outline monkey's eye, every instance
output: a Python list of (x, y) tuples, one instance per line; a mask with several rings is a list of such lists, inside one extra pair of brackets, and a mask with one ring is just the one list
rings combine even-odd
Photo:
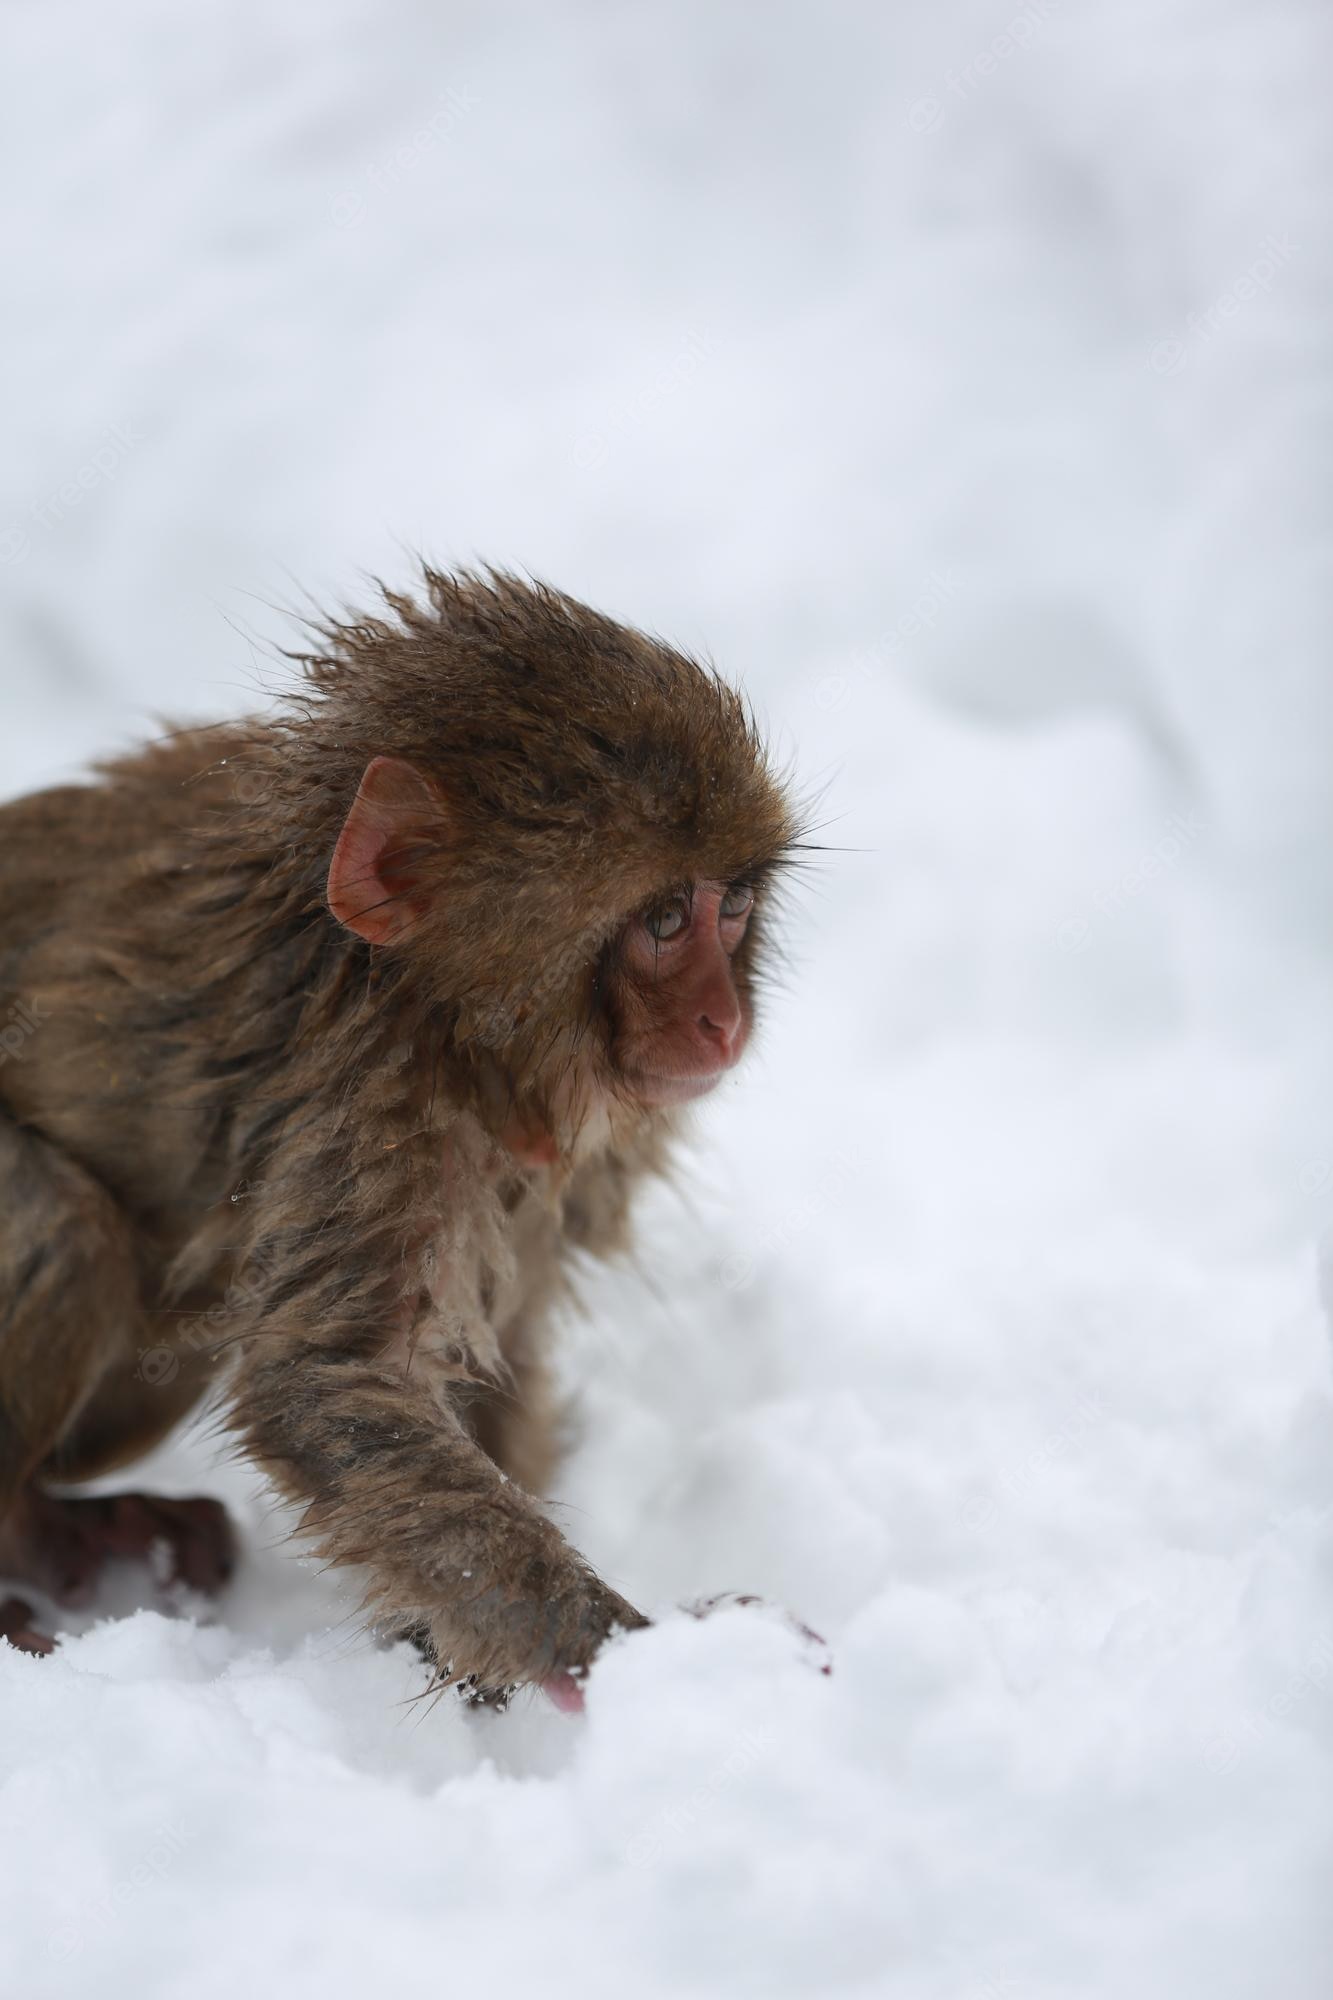
[(651, 936), (658, 942), (664, 942), (678, 935), (688, 922), (688, 909), (683, 902), (677, 901), (647, 915), (644, 920), (645, 926)]
[(753, 891), (747, 884), (739, 883), (729, 887), (720, 904), (720, 916), (725, 919), (737, 919), (747, 914), (753, 902)]

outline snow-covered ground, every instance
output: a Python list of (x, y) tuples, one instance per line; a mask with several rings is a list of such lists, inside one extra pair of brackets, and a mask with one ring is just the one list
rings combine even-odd
[[(0, 783), (30, 788), (135, 735), (147, 717), (245, 707), (296, 590), (355, 595), (361, 570), (402, 577), (410, 550), (522, 564), (740, 673), (807, 785), (826, 787), (827, 854), (790, 918), (790, 975), (757, 1060), (701, 1123), (699, 1192), (649, 1205), (641, 1272), (604, 1277), (567, 1345), (576, 1436), (559, 1503), (570, 1533), (660, 1624), (605, 1657), (580, 1720), (533, 1703), (499, 1718), (416, 1704), (413, 1661), (363, 1639), (336, 1584), (295, 1561), (266, 1497), (189, 1439), (151, 1468), (164, 1487), (228, 1494), (247, 1527), (248, 1564), (215, 1616), (171, 1617), (128, 1575), (50, 1662), (0, 1652), (0, 1992), (28, 1996), (634, 1995), (891, 1996), (905, 2000), (1323, 2000), (1333, 1976), (1333, 1414), (1317, 1245), (1333, 1221), (1333, 761), (1329, 17), (1301, 0), (1033, 0), (1033, 5), (449, 4), (424, 0), (17, 6), (4, 18), (0, 510)], [(673, 1604), (732, 1587), (793, 1607), (832, 1642), (837, 1671), (821, 1678), (776, 1616), (675, 1617)]]

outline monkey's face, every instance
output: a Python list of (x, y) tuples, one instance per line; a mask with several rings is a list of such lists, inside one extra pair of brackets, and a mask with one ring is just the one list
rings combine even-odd
[[(488, 846), (466, 830), (439, 783), (404, 760), (379, 756), (367, 766), (336, 843), (327, 878), (327, 905), (339, 921), (369, 944), (413, 952), (422, 980), (455, 1006), (457, 1048), (481, 1054), (478, 1072), (504, 1106), (500, 1136), (517, 1158), (547, 1162), (616, 1129), (619, 1114), (651, 1114), (682, 1105), (708, 1092), (740, 1059), (752, 1024), (751, 963), (758, 935), (752, 882), (765, 879), (777, 855), (755, 843), (739, 877), (701, 876), (642, 905), (610, 938), (587, 910), (617, 891), (616, 874), (636, 867), (642, 886), (651, 854), (626, 857), (607, 842), (599, 885), (574, 873), (587, 860), (566, 829), (540, 843), (521, 871), (497, 837)], [(498, 850), (510, 874), (493, 864)], [(571, 858), (562, 874), (561, 846)]]
[(700, 881), (669, 896), (629, 922), (613, 950), (606, 987), (612, 1029), (610, 1053), (618, 1087), (646, 1109), (680, 1105), (706, 1094), (739, 1060), (750, 1034), (751, 1009), (740, 958), (753, 906), (753, 893), (746, 884)]

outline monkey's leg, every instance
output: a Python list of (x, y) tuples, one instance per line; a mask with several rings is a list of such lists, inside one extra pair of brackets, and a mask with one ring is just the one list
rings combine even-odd
[(106, 1191), (50, 1143), (0, 1117), (0, 1520), (9, 1514), (24, 1486), (77, 1420), (101, 1380), (117, 1369), (134, 1369), (134, 1337), (142, 1318), (137, 1276), (128, 1226)]
[(32, 1608), (24, 1601), (17, 1598), (9, 1598), (0, 1603), (0, 1637), (18, 1650), (43, 1655), (54, 1651), (54, 1641), (34, 1628), (32, 1624)]
[(601, 1580), (519, 1488), (504, 1477), (453, 1412), (413, 1377), (347, 1352), (279, 1338), (275, 1329), (259, 1336), (237, 1383), (234, 1419), (254, 1457), (289, 1497), (305, 1503), (304, 1525), (331, 1563), (364, 1565), (369, 1570), (368, 1607), (392, 1630), (425, 1640), (443, 1678), (492, 1690), (523, 1682), (568, 1689), (614, 1630), (639, 1628), (648, 1621)]
[(84, 1497), (54, 1495), (31, 1483), (23, 1492), (0, 1534), (0, 1570), (38, 1586), (61, 1603), (77, 1606), (90, 1600), (105, 1562), (114, 1558), (152, 1562), (161, 1551), (167, 1578), (205, 1593), (217, 1593), (229, 1579), (235, 1564), (234, 1535), (223, 1504), (208, 1498), (172, 1499), (140, 1492)]
[[(134, 1377), (139, 1342), (148, 1340), (129, 1225), (105, 1190), (50, 1143), (0, 1118), (0, 1573), (22, 1578), (67, 1601), (86, 1596), (102, 1562), (112, 1555), (142, 1555), (165, 1543), (174, 1574), (205, 1587), (220, 1580), (230, 1562), (230, 1539), (214, 1502), (163, 1501), (133, 1494), (122, 1498), (66, 1499), (42, 1491), (37, 1479), (78, 1480), (143, 1451), (172, 1427), (199, 1389), (193, 1378), (162, 1396)], [(7, 1606), (9, 1625), (21, 1630), (17, 1613)]]

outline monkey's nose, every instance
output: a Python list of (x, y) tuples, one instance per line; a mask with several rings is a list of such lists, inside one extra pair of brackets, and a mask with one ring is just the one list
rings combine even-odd
[(706, 1012), (699, 1014), (698, 1025), (707, 1043), (727, 1064), (734, 1059), (740, 1028), (740, 1012), (738, 1007), (734, 1013), (718, 1009), (722, 1019), (715, 1019)]

